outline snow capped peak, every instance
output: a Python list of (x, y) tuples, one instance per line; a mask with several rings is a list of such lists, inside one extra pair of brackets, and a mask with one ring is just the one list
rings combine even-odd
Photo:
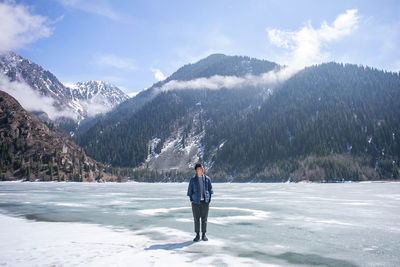
[(123, 91), (116, 86), (112, 84), (105, 81), (95, 80), (91, 80), (87, 81), (84, 81), (73, 84), (64, 84), (71, 89), (73, 97), (86, 100), (91, 99), (100, 95), (104, 96), (110, 99), (111, 102), (115, 103), (119, 103), (129, 98)]
[(104, 113), (110, 110), (122, 102), (128, 99), (130, 97), (116, 86), (108, 82), (99, 80), (91, 80), (87, 81), (83, 81), (72, 84), (68, 83), (63, 84), (70, 88), (73, 102), (82, 112), (87, 114), (87, 116), (94, 116), (100, 113)]
[[(46, 102), (45, 105), (53, 105), (61, 115), (67, 114), (77, 122), (84, 119), (89, 116), (93, 116), (108, 111), (120, 103), (129, 98), (124, 92), (114, 85), (110, 83), (101, 80), (72, 83), (61, 83), (50, 71), (46, 70), (39, 65), (29, 60), (22, 57), (14, 52), (10, 51), (9, 52), (0, 54), (0, 73), (6, 78), (13, 82), (13, 81), (27, 84), (32, 90), (40, 96), (52, 100)], [(43, 113), (47, 108), (43, 108)]]

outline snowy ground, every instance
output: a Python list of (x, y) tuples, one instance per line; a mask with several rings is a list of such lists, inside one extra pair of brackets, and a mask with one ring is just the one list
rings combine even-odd
[(0, 266), (187, 266), (298, 266), (311, 265), (334, 266), (400, 266), (400, 183), (293, 184), (213, 184), (214, 193), (210, 207), (208, 225), (208, 241), (192, 242), (194, 229), (190, 203), (186, 195), (187, 183), (164, 184), (128, 183), (85, 184), (75, 183), (23, 183), (1, 182), (0, 190)]

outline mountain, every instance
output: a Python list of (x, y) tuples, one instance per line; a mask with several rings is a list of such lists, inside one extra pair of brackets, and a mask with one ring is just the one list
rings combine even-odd
[(42, 96), (50, 97), (55, 100), (55, 106), (59, 109), (73, 109), (69, 102), (71, 98), (71, 93), (70, 89), (66, 87), (50, 72), (44, 69), (40, 66), (27, 59), (25, 59), (11, 51), (9, 52), (0, 54), (0, 70), (2, 74), (8, 77), (11, 82), (17, 81), (20, 82), (24, 82), (37, 92)]
[[(278, 64), (264, 60), (260, 60), (244, 56), (229, 56), (222, 54), (213, 54), (192, 64), (186, 64), (164, 80), (156, 83), (150, 87), (141, 91), (134, 97), (123, 102), (106, 114), (99, 116), (94, 120), (90, 120), (90, 126), (92, 126), (97, 123), (97, 128), (105, 128), (113, 124), (118, 123), (130, 118), (133, 114), (144, 106), (148, 102), (155, 98), (160, 92), (161, 87), (171, 81), (183, 81), (198, 78), (207, 78), (213, 75), (232, 75), (241, 77), (247, 74), (252, 74), (256, 75), (267, 72), (273, 69), (277, 69), (280, 67)], [(77, 131), (83, 134), (91, 128), (89, 127), (83, 127), (83, 128)]]
[(216, 128), (227, 127), (229, 120), (237, 120), (256, 107), (270, 94), (270, 90), (261, 86), (253, 86), (214, 90), (160, 90), (161, 87), (171, 81), (185, 81), (198, 78), (208, 78), (214, 75), (228, 75), (234, 77), (243, 77), (247, 75), (256, 75), (280, 68), (277, 64), (264, 60), (259, 60), (241, 56), (228, 56), (220, 54), (214, 54), (193, 64), (186, 65), (179, 69), (164, 81), (155, 84), (148, 89), (141, 92), (133, 98), (129, 99), (101, 117), (97, 122), (86, 129), (78, 132), (74, 139), (89, 155), (98, 160), (114, 166), (125, 167), (146, 167), (157, 170), (178, 170), (182, 171), (192, 168), (197, 161), (205, 160), (210, 167), (212, 163), (212, 156), (221, 144), (222, 140), (214, 134)]
[(211, 55), (194, 63), (187, 64), (180, 68), (157, 86), (161, 85), (173, 80), (185, 81), (200, 78), (208, 78), (215, 75), (228, 76), (233, 76), (242, 77), (249, 74), (258, 75), (279, 67), (276, 63), (265, 60), (261, 60), (244, 56), (229, 56), (222, 54), (211, 54)]
[(5, 92), (0, 90), (0, 139), (1, 143), (0, 162), (0, 176), (1, 180), (25, 179), (32, 181), (37, 179), (47, 181), (55, 180), (62, 181), (74, 181), (117, 180), (117, 176), (105, 171), (106, 167), (102, 164), (88, 157), (82, 149), (73, 142), (69, 140), (64, 132), (52, 124), (47, 125), (37, 120), (37, 118), (23, 108), (15, 98)]
[(87, 124), (90, 124), (92, 120), (96, 119), (96, 116), (100, 116), (104, 113), (107, 113), (119, 104), (130, 98), (127, 94), (114, 85), (104, 81), (88, 81), (84, 82), (78, 82), (74, 84), (65, 84), (71, 91), (72, 99), (71, 101), (74, 105), (80, 114), (85, 114), (77, 124), (73, 124), (68, 128), (67, 124), (64, 128), (69, 129), (72, 136), (81, 128), (87, 127)]
[(399, 179), (400, 155), (400, 77), (399, 73), (388, 72), (366, 67), (349, 64), (326, 63), (304, 69), (282, 84), (261, 106), (244, 119), (228, 128), (222, 130), (227, 140), (216, 158), (214, 171), (224, 173), (242, 179), (281, 181), (289, 179), (293, 181), (305, 180), (320, 181)]
[(72, 100), (77, 106), (81, 107), (80, 112), (85, 113), (89, 116), (94, 116), (98, 114), (107, 112), (113, 108), (117, 105), (129, 98), (130, 97), (114, 85), (104, 81), (87, 81), (85, 82), (78, 82), (74, 84), (66, 84), (71, 90)]
[[(60, 83), (55, 78), (33, 63), (9, 54), (11, 64), (0, 66), (11, 81), (0, 83), (0, 87), (12, 85), (14, 81), (22, 81), (51, 98), (63, 108), (70, 105), (71, 110), (90, 113), (89, 105), (97, 116), (88, 116), (68, 126), (65, 122), (63, 129), (72, 128), (75, 134), (71, 137), (85, 152), (87, 156), (99, 162), (114, 174), (117, 168), (120, 175), (143, 181), (178, 181), (192, 172), (195, 163), (202, 162), (206, 167), (207, 173), (216, 181), (247, 181), (270, 182), (295, 181), (322, 181), (326, 182), (399, 179), (400, 159), (400, 101), (400, 74), (351, 64), (326, 63), (305, 68), (285, 80), (269, 79), (280, 73), (282, 66), (272, 62), (242, 56), (212, 55), (192, 64), (187, 64), (165, 79), (140, 92), (134, 98), (129, 98), (108, 83), (92, 81), (67, 86)], [(29, 172), (19, 155), (24, 151), (19, 143), (29, 143), (27, 138), (8, 139), (1, 142), (7, 145), (2, 148), (3, 170), (10, 176)], [(45, 121), (45, 126), (61, 133), (44, 111), (36, 110), (35, 115)], [(9, 119), (2, 119), (5, 129), (1, 136), (19, 136), (15, 126), (8, 126)], [(73, 158), (84, 153), (78, 146), (70, 159), (74, 163)], [(53, 160), (50, 166), (49, 156), (45, 156), (48, 169), (54, 168)], [(35, 140), (40, 144), (48, 138), (39, 138)], [(59, 144), (53, 157), (63, 147)], [(26, 125), (32, 124), (19, 118)], [(31, 163), (37, 168), (42, 164)], [(24, 132), (35, 131), (31, 127)], [(102, 111), (103, 106), (108, 112)]]
[(203, 162), (209, 174), (219, 181), (332, 181), (355, 180), (399, 179), (400, 146), (398, 137), (400, 133), (400, 104), (400, 74), (349, 64), (327, 63), (306, 68), (285, 81), (270, 86), (250, 85), (238, 87), (214, 89), (201, 88), (193, 89), (171, 88), (166, 91), (158, 89), (170, 81), (195, 81), (199, 78), (211, 78), (218, 74), (224, 77), (245, 77), (249, 74), (260, 75), (272, 70), (279, 70), (280, 66), (271, 62), (243, 57), (215, 54), (193, 64), (185, 65), (165, 80), (153, 86), (119, 105), (86, 130), (78, 133), (73, 139), (93, 158), (110, 165), (139, 169), (188, 171), (196, 161)]
[[(13, 52), (9, 52), (0, 55), (0, 71), (5, 77), (9, 79), (10, 84), (17, 83), (27, 84), (33, 91), (32, 95), (37, 97), (39, 102), (43, 102), (46, 107), (33, 109), (29, 110), (36, 116), (43, 121), (52, 121), (67, 132), (74, 131), (81, 121), (99, 114), (107, 112), (122, 102), (130, 98), (117, 87), (109, 83), (101, 81), (93, 81), (81, 82), (65, 85), (59, 81), (55, 75), (29, 60), (25, 59)], [(4, 88), (3, 89), (15, 96), (19, 96), (16, 90)], [(27, 92), (22, 92), (19, 93), (26, 96)], [(23, 90), (27, 91), (28, 87)]]

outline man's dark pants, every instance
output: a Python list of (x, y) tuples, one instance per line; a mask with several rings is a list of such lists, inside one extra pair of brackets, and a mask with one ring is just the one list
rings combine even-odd
[(194, 219), (195, 232), (198, 233), (200, 232), (200, 217), (202, 222), (201, 228), (203, 233), (207, 232), (206, 231), (207, 223), (208, 212), (209, 208), (209, 203), (207, 203), (203, 200), (201, 200), (199, 205), (193, 202), (192, 203), (192, 211)]

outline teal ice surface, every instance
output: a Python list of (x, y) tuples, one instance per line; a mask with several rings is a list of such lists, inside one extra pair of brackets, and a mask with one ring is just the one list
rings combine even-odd
[[(208, 247), (201, 242), (194, 244), (190, 242), (194, 236), (194, 225), (190, 202), (186, 194), (188, 183), (107, 183), (103, 184), (75, 183), (32, 183), (2, 182), (0, 186), (0, 213), (36, 221), (53, 222), (76, 222), (109, 226), (116, 230), (140, 231), (155, 242), (148, 249), (159, 249), (188, 255), (194, 259), (201, 255), (208, 256), (218, 254), (220, 258), (215, 260), (215, 265), (224, 265), (222, 255), (242, 260), (254, 260), (261, 263), (281, 265), (364, 266), (400, 266), (400, 183), (348, 183), (328, 184), (306, 183), (265, 184), (253, 183), (213, 183), (214, 192), (209, 210), (207, 235), (209, 239)], [(173, 231), (167, 235), (155, 230), (164, 228), (189, 233), (182, 240), (172, 239)]]

